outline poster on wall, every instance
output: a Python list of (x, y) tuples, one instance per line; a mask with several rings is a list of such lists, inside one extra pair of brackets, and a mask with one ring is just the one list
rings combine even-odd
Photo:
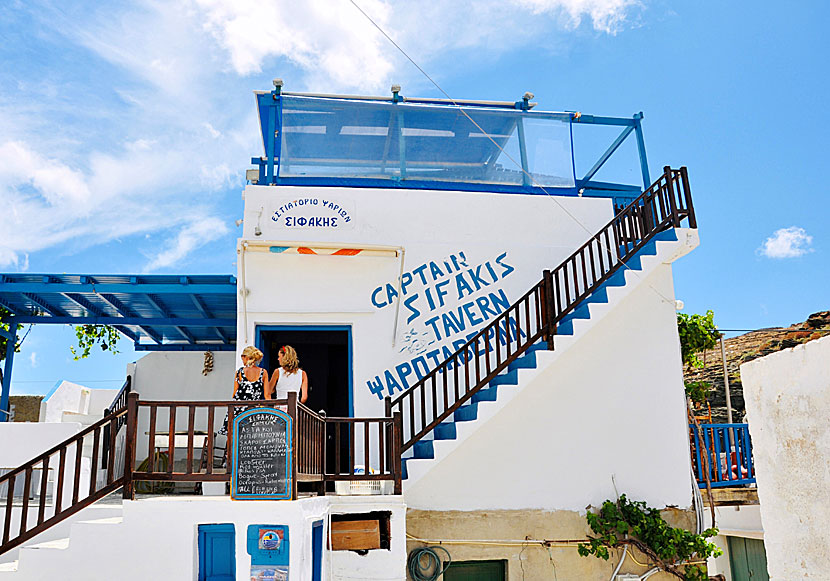
[(282, 410), (269, 408), (255, 408), (246, 411), (234, 418), (232, 448), (231, 498), (235, 500), (291, 500), (293, 492), (293, 429), (291, 417)]

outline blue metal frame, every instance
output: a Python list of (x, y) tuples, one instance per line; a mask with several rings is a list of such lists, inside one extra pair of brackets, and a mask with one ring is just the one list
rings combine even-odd
[[(134, 342), (135, 351), (216, 351), (235, 350), (236, 318), (236, 278), (231, 275), (89, 275), (8, 273), (0, 275), (0, 306), (9, 311), (3, 321), (11, 324), (13, 329), (22, 324), (87, 324), (110, 325)], [(9, 340), (0, 395), (0, 410), (8, 412), (14, 353), (15, 333), (0, 329), (0, 334)], [(153, 344), (139, 342), (144, 335), (153, 340)], [(0, 414), (0, 422), (6, 421), (6, 414)]]
[[(529, 112), (533, 105), (526, 99), (513, 103), (476, 102), (464, 101), (457, 104), (464, 108), (495, 108), (516, 109), (534, 116), (543, 116), (571, 121), (571, 144), (573, 152), (573, 124), (624, 127), (623, 131), (612, 143), (582, 179), (576, 179), (576, 187), (533, 187), (524, 172), (522, 185), (479, 184), (473, 183), (417, 180), (405, 180), (404, 156), (400, 153), (401, 176), (397, 179), (302, 177), (283, 177), (279, 175), (282, 138), (282, 96), (292, 94), (282, 92), (279, 86), (274, 91), (257, 93), (261, 130), (265, 129), (264, 158), (252, 158), (251, 163), (258, 166), (258, 185), (282, 185), (305, 186), (424, 189), (448, 191), (479, 191), (500, 193), (551, 194), (570, 196), (582, 194), (591, 196), (614, 197), (615, 192), (629, 192), (633, 186), (626, 184), (606, 184), (597, 188), (591, 179), (631, 134), (635, 133), (643, 185), (642, 189), (637, 186), (636, 191), (641, 194), (651, 183), (641, 122), (644, 116), (641, 111), (629, 118), (587, 115), (574, 112)], [(364, 97), (304, 94), (302, 96), (345, 101), (353, 100), (391, 102), (395, 104), (424, 104), (454, 106), (450, 102), (438, 99), (416, 99), (404, 98), (396, 93), (391, 97)], [(523, 124), (519, 122), (519, 144), (522, 167), (524, 171), (528, 170)], [(262, 108), (267, 110), (267, 121), (262, 120)], [(398, 146), (403, 147), (402, 135)]]
[[(707, 458), (710, 487), (721, 487), (738, 486), (756, 482), (752, 457), (752, 447), (748, 424), (734, 424), (699, 424), (703, 439), (702, 448), (698, 431), (693, 424), (689, 424), (692, 436), (692, 457), (699, 488), (706, 488), (706, 475), (704, 471), (703, 453)], [(726, 454), (725, 463), (721, 461), (721, 453)], [(733, 478), (733, 470), (738, 473)], [(742, 476), (745, 470), (746, 476)]]
[(7, 341), (2, 386), (2, 391), (0, 391), (0, 411), (5, 412), (0, 414), (0, 422), (5, 422), (9, 420), (9, 415), (10, 409), (9, 404), (10, 390), (14, 357), (17, 338), (16, 332), (17, 330), (17, 320), (13, 317), (8, 320), (10, 332), (6, 335)]
[(263, 352), (264, 342), (262, 332), (285, 331), (346, 331), (348, 336), (347, 342), (348, 350), (348, 403), (349, 417), (354, 417), (353, 389), (353, 352), (352, 329), (351, 325), (304, 325), (255, 325), (255, 346)]

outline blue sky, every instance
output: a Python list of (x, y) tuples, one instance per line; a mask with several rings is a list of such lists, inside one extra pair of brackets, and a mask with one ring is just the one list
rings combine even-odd
[[(235, 219), (241, 217), (244, 171), (261, 150), (252, 91), (270, 89), (273, 77), (283, 77), (287, 90), (383, 94), (396, 82), (408, 96), (441, 96), (346, 0), (196, 0), (182, 3), (6, 2), (0, 21), (0, 271), (91, 273), (235, 273)], [(454, 98), (515, 100), (530, 89), (542, 108), (624, 117), (643, 110), (646, 145), (653, 176), (665, 165), (688, 165), (702, 241), (700, 248), (674, 265), (677, 294), (690, 313), (713, 309), (722, 329), (787, 325), (828, 307), (826, 184), (823, 174), (829, 131), (826, 25), (830, 9), (824, 2), (757, 3), (611, 0), (511, 0), (468, 2), (356, 0)], [(41, 326), (32, 330), (16, 360), (12, 393), (45, 393), (60, 378), (98, 387), (119, 387), (126, 363), (136, 358), (125, 339), (120, 356), (98, 353), (83, 363), (71, 361), (72, 329)], [(620, 154), (631, 160), (631, 183), (636, 183), (636, 155), (631, 147)]]

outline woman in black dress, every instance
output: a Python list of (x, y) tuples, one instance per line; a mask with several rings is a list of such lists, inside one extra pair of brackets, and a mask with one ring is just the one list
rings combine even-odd
[[(257, 366), (263, 357), (263, 353), (258, 349), (252, 346), (247, 346), (241, 356), (243, 367), (239, 368), (235, 375), (233, 395), (234, 400), (246, 401), (267, 399), (271, 399), (270, 393), (266, 393), (265, 387), (268, 383), (268, 371)], [(228, 422), (227, 414), (219, 434), (227, 434)], [(238, 407), (234, 409), (236, 415), (245, 411), (246, 407)]]

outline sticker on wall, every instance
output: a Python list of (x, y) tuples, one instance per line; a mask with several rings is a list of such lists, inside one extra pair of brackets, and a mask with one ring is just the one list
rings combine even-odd
[(289, 568), (281, 566), (261, 565), (252, 565), (250, 579), (252, 581), (288, 581)]
[(279, 549), (283, 536), (283, 529), (269, 529), (261, 528), (259, 531), (259, 539), (258, 548), (261, 550), (275, 550)]
[(292, 230), (301, 229), (326, 230), (341, 230), (354, 228), (353, 204), (351, 200), (334, 199), (325, 197), (310, 196), (312, 197), (300, 197), (292, 200), (280, 202), (278, 206), (271, 215), (271, 222), (280, 229)]

